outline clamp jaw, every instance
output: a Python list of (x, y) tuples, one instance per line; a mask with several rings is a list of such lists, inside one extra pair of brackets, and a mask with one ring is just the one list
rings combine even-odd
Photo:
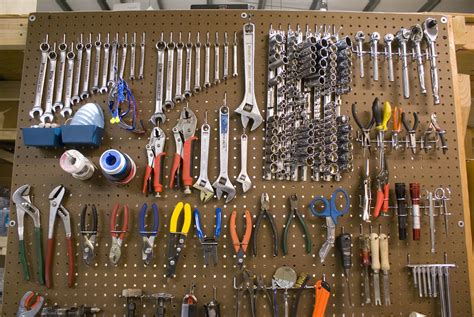
[(31, 291), (27, 291), (23, 296), (20, 301), (19, 307), (17, 313), (16, 317), (34, 317), (38, 315), (44, 303), (45, 299), (44, 297)]

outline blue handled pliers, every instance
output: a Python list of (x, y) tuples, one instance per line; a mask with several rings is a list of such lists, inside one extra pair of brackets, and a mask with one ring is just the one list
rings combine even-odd
[(153, 228), (147, 230), (146, 227), (145, 220), (147, 212), (148, 207), (146, 203), (144, 203), (139, 214), (139, 232), (142, 237), (143, 242), (142, 255), (142, 259), (147, 266), (152, 262), (153, 256), (153, 251), (154, 241), (158, 233), (159, 223), (159, 217), (157, 204), (153, 203), (152, 206)]
[(205, 235), (202, 229), (200, 217), (200, 214), (197, 208), (195, 208), (193, 213), (193, 217), (194, 217), (197, 235), (201, 243), (202, 249), (203, 247), (205, 265), (207, 266), (209, 262), (209, 258), (213, 259), (214, 266), (218, 265), (217, 264), (217, 250), (218, 242), (221, 232), (222, 211), (221, 208), (216, 208), (215, 215), (216, 223), (213, 237), (209, 237)]

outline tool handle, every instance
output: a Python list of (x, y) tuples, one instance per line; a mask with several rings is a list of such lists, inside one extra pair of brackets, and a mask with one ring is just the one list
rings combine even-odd
[(382, 190), (378, 189), (376, 195), (376, 202), (375, 204), (373, 216), (377, 218), (379, 215), (383, 205), (385, 196), (384, 197), (384, 193)]
[(245, 213), (246, 228), (245, 231), (242, 241), (242, 248), (244, 252), (246, 252), (248, 245), (249, 242), (251, 238), (253, 225), (252, 222), (252, 218), (251, 214), (249, 210), (246, 210)]
[(348, 233), (343, 233), (337, 237), (336, 242), (337, 248), (339, 249), (341, 256), (342, 263), (342, 267), (345, 269), (350, 269), (352, 265), (351, 256), (351, 235)]
[(216, 220), (215, 219), (216, 224), (215, 227), (214, 236), (217, 240), (220, 237), (221, 233), (222, 215), (222, 209), (220, 208), (216, 208), (215, 212), (215, 216)]
[(67, 246), (68, 262), (68, 287), (71, 288), (74, 286), (75, 272), (74, 256), (73, 241), (72, 237), (68, 237), (70, 238), (66, 238)]
[(221, 317), (220, 308), (220, 304), (216, 301), (214, 300), (209, 303), (205, 305), (204, 304), (206, 317)]
[(198, 315), (198, 309), (197, 304), (193, 304), (183, 303), (182, 306), (181, 317), (197, 317)]
[(198, 208), (195, 208), (193, 212), (193, 217), (195, 222), (196, 232), (197, 235), (200, 241), (204, 239), (204, 234), (202, 230), (201, 224), (200, 215)]
[[(174, 155), (172, 168), (171, 169), (170, 180), (169, 187), (172, 188), (178, 188), (180, 185), (179, 175), (179, 171), (181, 164), (181, 157), (179, 153), (175, 153)], [(176, 185), (175, 183), (176, 181)]]
[(156, 310), (155, 315), (157, 317), (165, 317), (166, 310), (165, 307), (163, 307), (159, 306)]
[(192, 186), (193, 184), (192, 170), (193, 160), (193, 147), (194, 141), (198, 139), (197, 138), (196, 136), (192, 136), (192, 137), (188, 139), (184, 142), (183, 153), (183, 174), (182, 178), (183, 180), (183, 184), (186, 186)]
[(444, 130), (440, 130), (442, 131), (438, 131), (438, 135), (440, 139), (441, 143), (441, 147), (444, 155), (445, 154), (447, 153), (448, 147), (447, 142), (445, 138), (446, 131)]
[(369, 238), (367, 235), (363, 235), (359, 237), (360, 246), (362, 265), (365, 266), (370, 266), (370, 253)]
[(407, 238), (407, 217), (408, 215), (406, 207), (406, 195), (405, 184), (403, 183), (396, 183), (395, 186), (395, 192), (397, 200), (398, 210), (398, 224), (399, 240), (406, 240)]
[(371, 267), (373, 271), (377, 273), (380, 270), (381, 266), (380, 262), (379, 241), (379, 235), (376, 233), (370, 233), (369, 237), (370, 241), (371, 261)]
[(386, 234), (382, 233), (379, 236), (380, 249), (381, 265), (381, 269), (385, 272), (390, 270), (389, 258), (388, 241), (388, 237)]
[(237, 234), (236, 227), (236, 221), (237, 211), (233, 210), (230, 217), (230, 229), (229, 227), (231, 238), (233, 243), (234, 251), (237, 253), (239, 251), (240, 247), (239, 238)]
[(413, 240), (420, 240), (421, 231), (420, 210), (419, 202), (420, 198), (420, 184), (418, 183), (410, 183), (410, 193), (412, 202), (413, 222)]
[(315, 286), (316, 297), (315, 298), (315, 303), (313, 312), (312, 317), (324, 317), (325, 312), (330, 295), (330, 287), (328, 283), (322, 280), (318, 280)]
[[(143, 181), (142, 192), (143, 194), (147, 194), (148, 190), (149, 182), (151, 175), (152, 168), (148, 165), (146, 165), (145, 173)], [(82, 221), (82, 218), (81, 219)]]
[(128, 229), (129, 213), (128, 205), (124, 205), (123, 222), (121, 230), (121, 234), (120, 232), (119, 237), (122, 241), (123, 240)]
[(167, 153), (163, 152), (155, 156), (154, 167), (153, 187), (156, 194), (157, 193), (161, 193), (163, 190), (164, 165), (164, 159), (166, 154)]
[(23, 240), (19, 240), (19, 257), (21, 265), (23, 272), (24, 279), (28, 281), (30, 280), (30, 276), (27, 262), (26, 258), (26, 254), (25, 241)]
[(44, 271), (45, 271), (44, 266), (43, 241), (43, 239), (40, 228), (35, 228), (34, 231), (35, 243), (34, 241), (35, 247), (35, 249), (37, 260), (38, 280), (40, 285), (44, 285), (45, 284)]
[(357, 104), (355, 103), (353, 103), (352, 106), (352, 113), (354, 120), (361, 130), (365, 128), (364, 127), (361, 122), (357, 114), (357, 110), (356, 108)]
[(46, 260), (45, 273), (45, 283), (47, 288), (51, 288), (52, 284), (52, 268), (54, 249), (54, 239), (48, 239), (47, 242)]
[(159, 213), (157, 205), (154, 203), (152, 204), (153, 220), (153, 232), (158, 232), (159, 226)]
[(401, 130), (401, 118), (402, 108), (396, 106), (393, 110), (393, 115), (392, 113), (393, 121), (393, 132), (400, 132)]
[(389, 207), (389, 189), (390, 191), (389, 183), (388, 183), (384, 185), (383, 192), (384, 197), (383, 198), (382, 212), (384, 213), (388, 213)]
[(387, 101), (385, 101), (383, 106), (383, 110), (382, 125), (381, 123), (382, 128), (380, 128), (384, 131), (386, 131), (388, 122), (390, 120), (391, 114), (391, 106), (389, 102)]
[(372, 107), (373, 117), (375, 121), (376, 127), (378, 130), (382, 130), (383, 115), (383, 111), (380, 105), (380, 102), (378, 98), (376, 98), (374, 99)]

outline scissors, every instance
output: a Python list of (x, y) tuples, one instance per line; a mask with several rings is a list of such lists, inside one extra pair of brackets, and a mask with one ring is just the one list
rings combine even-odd
[(451, 214), (448, 211), (448, 207), (447, 200), (450, 200), (451, 196), (451, 191), (449, 187), (444, 188), (442, 187), (438, 187), (434, 192), (435, 199), (439, 201), (440, 199), (442, 202), (442, 208), (444, 216), (445, 234), (448, 235), (448, 218)]
[[(341, 188), (337, 188), (332, 194), (329, 200), (322, 196), (321, 197), (317, 197), (312, 200), (310, 204), (310, 210), (314, 216), (323, 217), (327, 217), (331, 218), (335, 225), (337, 225), (337, 218), (349, 212), (350, 202), (349, 196), (345, 190)], [(344, 198), (344, 203), (342, 209), (338, 209), (336, 205), (336, 200), (340, 192)], [(321, 202), (323, 205), (323, 210), (319, 211), (316, 208), (317, 202)]]

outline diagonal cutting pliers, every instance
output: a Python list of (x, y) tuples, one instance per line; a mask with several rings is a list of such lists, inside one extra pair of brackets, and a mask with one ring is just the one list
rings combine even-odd
[(140, 211), (139, 216), (139, 232), (142, 237), (143, 242), (142, 251), (142, 259), (147, 266), (152, 262), (153, 256), (153, 252), (154, 242), (159, 230), (159, 220), (158, 207), (154, 202), (151, 206), (152, 208), (153, 225), (151, 229), (146, 230), (146, 224), (145, 220), (147, 212), (148, 207), (146, 203), (144, 203)]
[(249, 210), (245, 210), (245, 218), (246, 222), (245, 231), (242, 240), (240, 240), (237, 231), (236, 225), (237, 211), (234, 210), (231, 214), (230, 221), (230, 225), (229, 229), (234, 249), (236, 255), (237, 263), (240, 270), (243, 266), (244, 260), (244, 256), (247, 250), (249, 242), (251, 237), (252, 231), (252, 217)]
[(407, 147), (409, 147), (414, 155), (416, 154), (417, 145), (416, 144), (416, 132), (419, 122), (418, 116), (416, 112), (413, 112), (413, 117), (414, 119), (412, 128), (410, 128), (408, 120), (407, 120), (405, 112), (403, 112), (401, 116), (402, 121), (403, 125), (407, 131), (408, 135), (407, 136)]
[(120, 205), (118, 203), (114, 205), (111, 217), (110, 224), (110, 231), (112, 238), (112, 243), (109, 255), (109, 259), (112, 264), (116, 266), (118, 263), (121, 256), (121, 247), (126, 233), (128, 229), (129, 214), (129, 210), (127, 205), (124, 206), (123, 216), (122, 223), (122, 227), (119, 229), (117, 228)]
[(220, 237), (221, 233), (222, 212), (221, 208), (216, 208), (215, 213), (216, 224), (214, 231), (214, 236), (210, 237), (205, 234), (202, 229), (200, 215), (198, 208), (195, 208), (193, 212), (193, 216), (195, 223), (196, 228), (196, 232), (202, 246), (204, 255), (204, 260), (206, 267), (209, 262), (209, 258), (212, 258), (215, 267), (217, 264), (217, 251), (218, 241)]
[(296, 219), (300, 224), (303, 231), (304, 236), (305, 240), (305, 249), (307, 254), (311, 253), (312, 246), (311, 237), (310, 233), (304, 220), (299, 210), (298, 201), (298, 197), (295, 193), (290, 196), (290, 212), (287, 217), (287, 222), (286, 222), (283, 234), (283, 240), (282, 247), (284, 256), (288, 253), (288, 236), (289, 230), (294, 219)]
[(163, 130), (158, 127), (154, 127), (151, 132), (150, 139), (148, 143), (145, 147), (147, 155), (147, 164), (143, 184), (142, 192), (145, 194), (152, 194), (156, 196), (156, 197), (160, 197), (160, 194), (163, 190), (163, 177), (164, 159), (166, 154), (164, 150), (166, 136)]
[[(185, 244), (184, 244), (191, 225), (192, 219), (191, 207), (189, 203), (178, 202), (173, 211), (170, 222), (170, 240), (168, 245), (167, 266), (167, 272), (166, 276), (171, 277), (175, 274), (177, 262), (178, 262), (180, 255), (184, 248)], [(182, 229), (178, 231), (178, 221), (183, 210), (184, 210), (183, 221)]]
[(263, 220), (266, 219), (269, 221), (272, 233), (273, 241), (273, 256), (278, 256), (278, 234), (275, 222), (272, 214), (268, 211), (270, 206), (269, 201), (269, 197), (268, 193), (262, 193), (261, 198), (261, 209), (259, 215), (258, 215), (254, 224), (253, 234), (252, 241), (253, 251), (253, 255), (256, 256), (257, 254), (257, 246), (259, 229), (261, 225)]
[(361, 134), (361, 143), (365, 156), (365, 151), (367, 148), (370, 153), (371, 146), (371, 143), (370, 132), (375, 122), (374, 117), (372, 116), (369, 122), (364, 126), (361, 121), (357, 114), (356, 103), (352, 103), (352, 113), (354, 120), (358, 126), (360, 130)]
[(86, 222), (87, 212), (88, 206), (86, 205), (83, 207), (80, 218), (80, 231), (83, 238), (83, 259), (86, 265), (92, 265), (95, 256), (95, 252), (94, 252), (97, 234), (98, 222), (98, 215), (97, 210), (95, 204), (92, 204), (90, 216), (91, 220), (90, 226)]

